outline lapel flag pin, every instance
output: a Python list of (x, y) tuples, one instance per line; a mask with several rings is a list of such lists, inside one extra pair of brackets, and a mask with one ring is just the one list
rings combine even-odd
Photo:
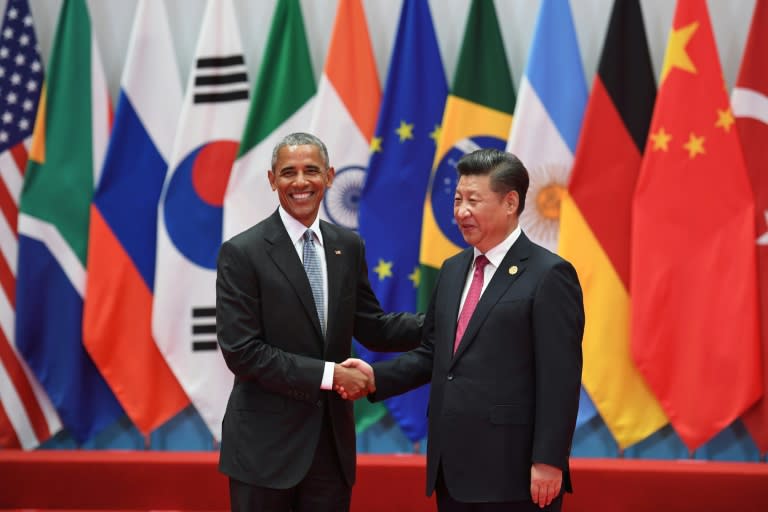
[(341, 250), (337, 250), (339, 249), (335, 250), (334, 249), (334, 253), (337, 255), (341, 255), (342, 254)]
[(515, 275), (518, 271), (518, 266), (514, 265), (510, 267), (508, 271), (510, 275)]

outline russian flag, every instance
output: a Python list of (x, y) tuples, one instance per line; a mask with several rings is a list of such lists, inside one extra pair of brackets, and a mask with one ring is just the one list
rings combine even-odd
[(181, 106), (182, 93), (164, 3), (155, 1), (141, 0), (137, 9), (117, 107), (114, 127), (103, 168), (101, 180), (95, 192), (91, 209), (90, 240), (87, 263), (88, 275), (83, 324), (84, 343), (90, 355), (128, 415), (140, 431), (146, 435), (176, 414), (190, 402), (152, 338), (151, 320), (155, 269), (157, 207), (165, 177)]

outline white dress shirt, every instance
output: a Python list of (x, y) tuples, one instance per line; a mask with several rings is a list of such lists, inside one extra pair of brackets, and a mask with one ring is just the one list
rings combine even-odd
[[(317, 253), (321, 263), (323, 278), (323, 310), (326, 318), (322, 319), (327, 327), (327, 322), (328, 302), (328, 280), (326, 262), (322, 234), (319, 227), (319, 217), (313, 222), (309, 228), (297, 220), (289, 214), (279, 205), (278, 211), (281, 219), (300, 259), (303, 264), (303, 249), (304, 243), (303, 236), (307, 229), (311, 229), (314, 234)], [(325, 366), (321, 383), (321, 389), (328, 390), (332, 389), (333, 385), (334, 362), (325, 362)]]
[[(485, 267), (483, 275), (484, 279), (481, 293), (481, 297), (494, 274), (502, 262), (506, 254), (522, 232), (520, 225), (519, 225), (499, 244), (486, 252), (485, 255), (489, 262)], [(477, 248), (474, 248), (474, 256), (472, 265), (467, 275), (460, 303), (459, 316), (462, 309), (470, 287), (474, 272), (475, 264), (474, 262), (478, 256), (482, 254)]]

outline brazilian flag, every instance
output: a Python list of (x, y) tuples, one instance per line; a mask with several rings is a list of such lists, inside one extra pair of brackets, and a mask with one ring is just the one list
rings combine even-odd
[(456, 164), (463, 155), (480, 148), (496, 148), (504, 151), (511, 126), (516, 97), (494, 6), (493, 0), (472, 0), (452, 91), (447, 100), (429, 186), (425, 200), (419, 261), (420, 265), (419, 310), (426, 310), (439, 270), (444, 260), (460, 251), (466, 244), (453, 220), (453, 200), (457, 179)]

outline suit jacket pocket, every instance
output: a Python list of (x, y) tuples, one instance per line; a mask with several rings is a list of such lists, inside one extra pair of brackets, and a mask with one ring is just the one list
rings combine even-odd
[(502, 425), (509, 424), (524, 425), (530, 423), (530, 415), (529, 408), (523, 405), (496, 405), (491, 408), (490, 413), (490, 420), (492, 424)]
[(251, 386), (246, 390), (242, 390), (235, 405), (236, 409), (250, 411), (269, 411), (280, 412), (285, 409), (286, 399), (280, 395), (261, 390)]

